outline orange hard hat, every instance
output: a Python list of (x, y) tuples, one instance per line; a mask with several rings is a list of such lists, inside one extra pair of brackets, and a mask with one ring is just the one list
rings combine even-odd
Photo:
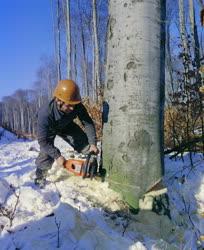
[(72, 105), (77, 104), (81, 102), (80, 91), (79, 93), (79, 88), (76, 83), (72, 80), (67, 80), (68, 79), (64, 80), (60, 80), (57, 85), (54, 91), (54, 92), (53, 96), (64, 102), (66, 104), (70, 104)]

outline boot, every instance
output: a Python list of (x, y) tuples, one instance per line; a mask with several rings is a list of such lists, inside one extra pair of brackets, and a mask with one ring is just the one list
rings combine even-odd
[(37, 168), (36, 173), (36, 177), (34, 181), (35, 185), (37, 186), (41, 189), (43, 189), (45, 187), (46, 183), (46, 179), (47, 171), (43, 170)]
[(35, 185), (39, 187), (41, 189), (43, 189), (45, 187), (46, 183), (46, 179), (44, 178), (38, 178), (36, 177), (34, 181)]

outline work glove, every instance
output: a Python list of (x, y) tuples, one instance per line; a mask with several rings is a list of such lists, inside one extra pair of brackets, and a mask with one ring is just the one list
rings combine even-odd
[(93, 153), (97, 155), (99, 152), (99, 150), (96, 145), (92, 144), (91, 146), (90, 144), (89, 152), (95, 152)]
[(66, 160), (63, 156), (61, 156), (57, 158), (56, 161), (57, 165), (60, 166), (64, 166), (64, 164)]

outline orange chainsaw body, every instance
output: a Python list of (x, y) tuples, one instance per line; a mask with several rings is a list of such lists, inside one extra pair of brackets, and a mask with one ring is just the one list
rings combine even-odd
[(86, 160), (87, 159), (69, 159), (65, 161), (64, 167), (69, 171), (73, 173), (74, 175), (79, 176), (83, 176), (83, 168), (85, 164)]

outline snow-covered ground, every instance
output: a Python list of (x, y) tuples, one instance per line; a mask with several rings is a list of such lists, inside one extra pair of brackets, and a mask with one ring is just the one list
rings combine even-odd
[[(131, 215), (118, 194), (108, 188), (108, 183), (94, 180), (84, 180), (80, 177), (70, 176), (67, 171), (54, 165), (49, 174), (48, 182), (45, 189), (39, 189), (33, 183), (35, 168), (35, 159), (38, 154), (39, 147), (36, 141), (18, 139), (12, 134), (0, 128), (0, 236), (0, 250), (46, 250), (58, 249), (69, 250), (90, 250), (94, 249), (115, 250), (171, 249), (204, 249), (204, 160), (201, 154), (193, 155), (193, 167), (191, 166), (188, 153), (184, 154), (184, 162), (180, 159), (175, 160), (165, 159), (165, 165), (166, 173), (164, 178), (168, 191), (172, 221), (165, 216), (159, 216), (150, 211), (142, 211), (137, 215)], [(66, 157), (70, 154), (70, 148), (59, 139), (55, 142)]]

